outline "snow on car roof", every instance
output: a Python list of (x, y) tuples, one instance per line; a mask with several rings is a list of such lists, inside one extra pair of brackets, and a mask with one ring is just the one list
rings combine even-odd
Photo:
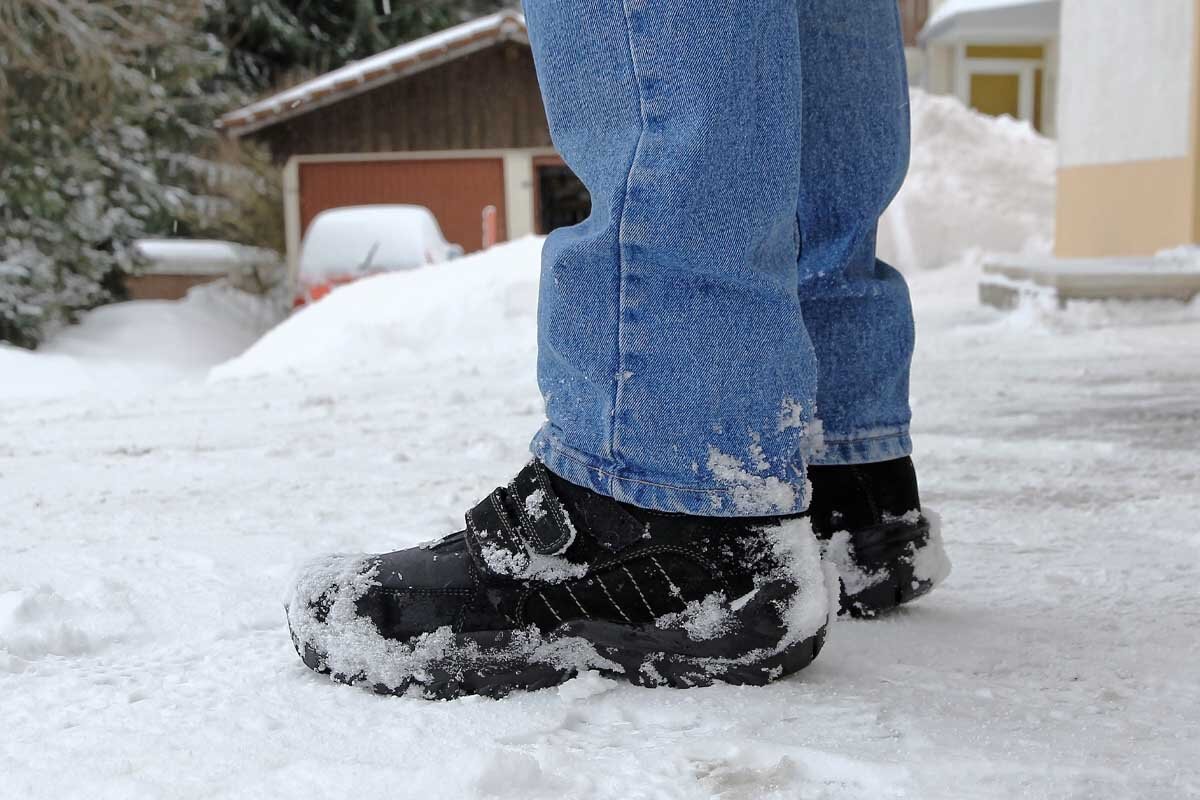
[(305, 280), (316, 281), (349, 275), (417, 268), (427, 263), (446, 260), (450, 245), (446, 242), (434, 215), (422, 205), (380, 204), (332, 208), (318, 214), (307, 230), (301, 248), (299, 267), (300, 276)]

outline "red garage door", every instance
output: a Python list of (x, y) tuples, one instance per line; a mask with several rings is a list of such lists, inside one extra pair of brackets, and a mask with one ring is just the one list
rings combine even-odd
[(447, 240), (461, 245), (468, 252), (482, 248), (482, 210), (490, 204), (498, 210), (497, 227), (500, 239), (504, 240), (505, 220), (503, 160), (498, 158), (417, 160), (351, 161), (300, 164), (299, 177), (301, 228), (304, 232), (314, 217), (323, 210), (350, 205), (397, 203), (421, 205), (430, 209), (436, 217)]

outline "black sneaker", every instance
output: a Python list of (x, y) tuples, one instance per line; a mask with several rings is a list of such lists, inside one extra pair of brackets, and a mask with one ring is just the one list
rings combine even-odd
[(341, 682), (366, 685), (381, 693), (415, 692), (434, 699), (476, 694), (499, 697), (516, 688), (535, 689), (558, 684), (588, 668), (644, 686), (688, 687), (720, 683), (763, 684), (808, 666), (822, 646), (829, 617), (837, 607), (808, 520), (802, 517), (716, 518), (656, 513), (618, 502), (562, 480), (534, 461), (468, 513), (466, 529), (429, 544), (384, 555), (330, 556), (311, 563), (301, 573), (286, 606), (293, 643), (306, 665)]
[(857, 617), (872, 617), (927, 594), (950, 573), (950, 563), (945, 553), (936, 515), (921, 509), (915, 473), (910, 457), (885, 462), (844, 466), (809, 466), (813, 500), (808, 511), (815, 534), (821, 542), (824, 557), (836, 567), (841, 583), (841, 612)]

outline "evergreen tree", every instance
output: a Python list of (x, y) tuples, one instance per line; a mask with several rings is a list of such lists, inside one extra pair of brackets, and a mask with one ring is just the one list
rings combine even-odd
[(262, 179), (242, 166), (219, 158), (219, 143), (211, 124), (217, 114), (246, 99), (241, 93), (214, 91), (227, 60), (220, 41), (200, 31), (202, 4), (167, 0), (0, 0), (0, 339), (32, 348), (53, 326), (70, 320), (75, 311), (121, 298), (121, 272), (135, 267), (131, 246), (137, 238), (155, 235), (217, 233), (238, 216), (223, 187)]
[(230, 53), (230, 74), (241, 88), (255, 93), (277, 88), (280, 83), (329, 70), (484, 13), (517, 5), (514, 0), (342, 0), (333, 3), (320, 0), (208, 0), (208, 30), (222, 41)]
[(509, 0), (21, 0), (0, 0), (0, 339), (30, 348), (78, 311), (122, 297), (122, 274), (134, 269), (133, 241), (150, 236), (208, 236), (279, 248), (282, 231), (277, 174), (262, 155), (218, 138), (212, 124), (217, 116), (286, 81), (329, 69), (513, 2)]

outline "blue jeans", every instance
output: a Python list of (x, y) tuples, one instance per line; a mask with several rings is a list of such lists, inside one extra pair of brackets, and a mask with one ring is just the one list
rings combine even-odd
[(807, 464), (849, 464), (891, 459), (910, 454), (908, 380), (914, 333), (907, 288), (900, 274), (874, 257), (877, 222), (907, 173), (909, 143), (907, 82), (896, 0), (524, 0), (527, 22), (553, 139), (565, 160), (587, 186), (594, 206), (586, 222), (553, 232), (544, 246), (540, 296), (538, 373), (548, 419), (531, 448), (550, 469), (568, 480), (641, 507), (710, 516), (749, 516), (800, 512), (808, 506)]

